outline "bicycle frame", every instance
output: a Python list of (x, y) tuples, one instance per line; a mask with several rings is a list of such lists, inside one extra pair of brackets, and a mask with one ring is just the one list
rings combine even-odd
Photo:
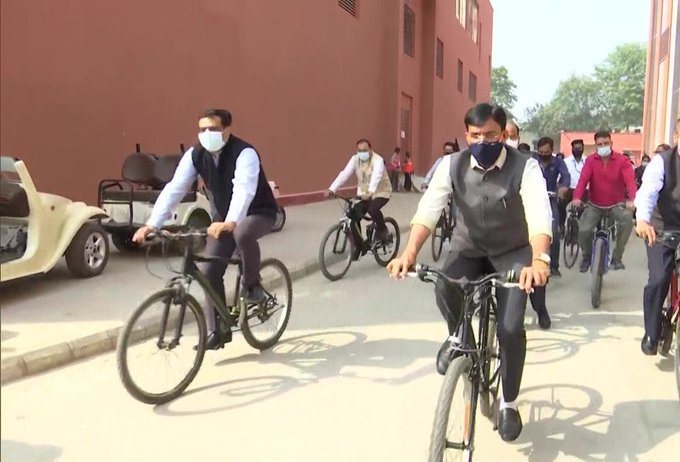
[[(592, 204), (589, 205), (596, 208), (603, 212), (603, 214), (596, 228), (591, 246), (591, 250), (595, 248), (595, 244), (598, 239), (604, 239), (604, 254), (605, 260), (603, 266), (603, 274), (607, 274), (610, 263), (610, 249), (612, 240), (616, 227), (616, 223), (610, 224), (611, 218), (611, 214), (613, 207), (599, 207)], [(594, 252), (591, 252), (591, 270), (596, 267), (594, 260), (595, 256)]]

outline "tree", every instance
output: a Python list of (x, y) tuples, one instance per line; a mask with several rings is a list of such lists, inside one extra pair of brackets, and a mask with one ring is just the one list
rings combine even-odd
[(599, 83), (590, 77), (572, 75), (570, 78), (560, 83), (548, 107), (551, 113), (552, 120), (559, 123), (561, 129), (576, 131), (590, 131), (605, 127), (608, 116)]
[(510, 79), (507, 68), (504, 66), (492, 68), (491, 79), (491, 103), (501, 106), (508, 111), (514, 106), (517, 100), (515, 93), (516, 86), (514, 82)]
[(642, 125), (644, 98), (644, 91), (646, 64), (646, 47), (640, 44), (633, 43), (618, 46), (606, 59), (602, 65), (596, 67), (595, 76), (599, 85), (602, 98), (608, 112), (610, 125), (617, 129), (627, 129), (632, 126)]

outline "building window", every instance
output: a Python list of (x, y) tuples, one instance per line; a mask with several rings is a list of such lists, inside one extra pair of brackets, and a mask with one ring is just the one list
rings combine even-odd
[(466, 23), (467, 0), (456, 0), (456, 16), (462, 26), (465, 27)]
[(478, 39), (478, 7), (477, 0), (469, 0), (468, 5), (467, 21), (465, 23), (465, 28), (469, 33), (475, 43), (477, 43)]
[(469, 73), (468, 96), (471, 101), (476, 102), (477, 98), (477, 78), (475, 74), (470, 71)]
[(404, 21), (403, 26), (404, 38), (404, 42), (403, 46), (405, 54), (411, 57), (415, 57), (415, 12), (406, 5), (404, 7)]
[(458, 60), (457, 79), (457, 88), (460, 93), (464, 92), (463, 91), (463, 89), (464, 75), (463, 77), (464, 69), (463, 62), (460, 60)]
[(338, 5), (353, 16), (357, 17), (358, 13), (358, 0), (338, 0)]
[(436, 44), (436, 76), (443, 79), (444, 71), (444, 43), (439, 39), (437, 39)]

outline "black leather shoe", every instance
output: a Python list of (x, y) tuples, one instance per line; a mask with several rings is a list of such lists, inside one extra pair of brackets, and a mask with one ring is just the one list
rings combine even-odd
[(445, 375), (449, 365), (455, 356), (456, 352), (454, 348), (458, 345), (454, 344), (449, 336), (441, 346), (437, 355), (436, 365), (437, 371), (440, 375)]
[[(206, 350), (215, 350), (222, 349), (226, 343), (230, 343), (232, 340), (232, 335), (231, 331), (221, 336), (215, 332), (211, 332), (208, 336), (206, 343)], [(196, 350), (198, 346), (194, 346), (194, 350)]]
[(541, 328), (545, 330), (549, 329), (551, 326), (551, 319), (547, 309), (544, 311), (537, 312), (538, 319), (538, 323)]
[(551, 268), (550, 271), (550, 276), (553, 277), (558, 277), (558, 278), (562, 276), (561, 273), (558, 268)]
[(621, 260), (617, 259), (612, 259), (610, 265), (613, 270), (625, 270), (625, 267)]
[(520, 414), (517, 410), (510, 408), (505, 408), (500, 410), (498, 426), (498, 431), (503, 441), (509, 442), (517, 439), (521, 433), (523, 426)]
[(641, 349), (644, 355), (653, 356), (657, 354), (657, 346), (658, 348), (657, 342), (651, 340), (651, 339), (648, 335), (644, 335), (642, 339), (641, 344)]
[(590, 267), (590, 257), (586, 258), (587, 257), (583, 257), (579, 267), (579, 271), (582, 273), (584, 273), (588, 271)]
[(247, 303), (254, 303), (256, 304), (264, 302), (266, 299), (266, 295), (263, 288), (259, 283), (246, 291), (245, 295), (245, 299)]

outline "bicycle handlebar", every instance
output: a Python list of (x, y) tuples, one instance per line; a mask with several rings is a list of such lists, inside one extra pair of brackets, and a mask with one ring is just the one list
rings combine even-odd
[(470, 288), (479, 287), (487, 284), (498, 287), (509, 288), (520, 288), (518, 284), (520, 273), (522, 267), (520, 266), (506, 272), (500, 272), (489, 274), (475, 280), (471, 281), (466, 278), (455, 279), (449, 277), (442, 271), (424, 264), (416, 264), (415, 271), (411, 271), (406, 274), (410, 277), (415, 277), (427, 282), (427, 278), (432, 276), (445, 281), (450, 284), (457, 285), (463, 288)]
[(153, 231), (147, 234), (145, 238), (145, 242), (141, 245), (148, 245), (162, 241), (169, 241), (185, 239), (195, 237), (207, 237), (207, 229), (200, 229), (184, 231), (171, 231), (166, 229), (166, 230)]

